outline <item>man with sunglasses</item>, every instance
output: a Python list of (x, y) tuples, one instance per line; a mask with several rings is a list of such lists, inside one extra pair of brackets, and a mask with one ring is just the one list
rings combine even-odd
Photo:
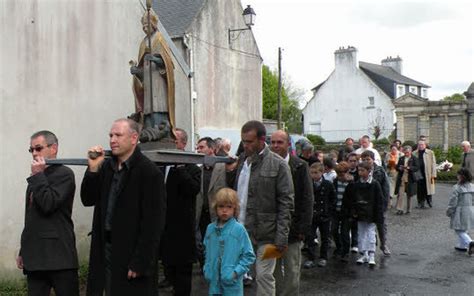
[(30, 139), (30, 146), (29, 151), (33, 157), (31, 165), (31, 174), (27, 179), (28, 185), (26, 193), (25, 224), (21, 237), (21, 248), (17, 260), (17, 266), (27, 275), (28, 295), (50, 295), (50, 289), (54, 288), (56, 295), (79, 295), (78, 272), (78, 263), (73, 222), (71, 218), (75, 188), (75, 178), (71, 169), (62, 165), (55, 165), (47, 166), (44, 160), (56, 158), (58, 150), (58, 139), (51, 131), (40, 131), (33, 134)]

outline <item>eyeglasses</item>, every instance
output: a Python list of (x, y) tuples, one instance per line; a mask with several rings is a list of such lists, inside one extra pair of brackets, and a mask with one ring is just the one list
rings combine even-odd
[(51, 144), (47, 145), (46, 147), (45, 146), (41, 146), (31, 147), (28, 149), (29, 153), (33, 153), (34, 151), (39, 152), (40, 152), (45, 148), (48, 147), (49, 147), (53, 144)]

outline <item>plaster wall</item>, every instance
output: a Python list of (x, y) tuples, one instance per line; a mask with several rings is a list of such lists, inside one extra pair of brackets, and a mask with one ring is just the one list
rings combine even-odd
[[(127, 116), (135, 110), (128, 61), (137, 57), (139, 43), (143, 37), (140, 20), (143, 11), (138, 1), (52, 0), (47, 1), (31, 0), (2, 0), (0, 4), (0, 34), (2, 38), (0, 45), (0, 111), (1, 115), (0, 134), (2, 141), (0, 148), (0, 239), (0, 275), (21, 276), (15, 265), (24, 218), (24, 194), (27, 184), (26, 179), (29, 175), (30, 156), (27, 151), (31, 133), (45, 128), (55, 132), (59, 139), (59, 157), (84, 157), (89, 146), (98, 144), (108, 147), (108, 131), (114, 119)], [(80, 201), (79, 193), (76, 192), (73, 214), (77, 243), (81, 257), (87, 257), (89, 244), (87, 234), (90, 230), (92, 218), (92, 208), (84, 208)], [(77, 188), (79, 189), (85, 167), (74, 167)]]
[(229, 0), (225, 1), (208, 0), (194, 23), (188, 35), (192, 52), (195, 75), (194, 80), (194, 89), (196, 93), (195, 104), (195, 127), (196, 137), (215, 136), (230, 138), (236, 148), (240, 139), (240, 128), (247, 120), (262, 120), (262, 91), (261, 58), (251, 31), (247, 30), (232, 34), (231, 44), (229, 44), (228, 29), (245, 28), (242, 13), (242, 7), (239, 0)]

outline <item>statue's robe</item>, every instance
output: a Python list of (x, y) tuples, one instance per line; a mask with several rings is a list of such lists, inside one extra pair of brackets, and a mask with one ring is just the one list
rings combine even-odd
[[(151, 53), (162, 58), (164, 64), (164, 68), (160, 68), (154, 63), (144, 59), (148, 45), (148, 37), (145, 37), (140, 46), (138, 58), (138, 68), (143, 68), (143, 82), (137, 76), (133, 76), (133, 89), (135, 96), (135, 105), (137, 113), (142, 113), (146, 116), (155, 112), (167, 112), (169, 117), (169, 122), (172, 129), (175, 127), (175, 92), (174, 65), (171, 55), (171, 51), (162, 34), (157, 30), (151, 35)], [(152, 97), (150, 89), (150, 67), (151, 65), (152, 87)]]

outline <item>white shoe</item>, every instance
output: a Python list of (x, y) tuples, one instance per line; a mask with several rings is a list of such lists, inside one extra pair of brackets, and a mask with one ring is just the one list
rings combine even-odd
[(358, 247), (353, 247), (349, 250), (353, 253), (358, 253), (359, 251)]
[(370, 267), (371, 265), (372, 267), (376, 265), (375, 258), (376, 257), (372, 254), (373, 255), (369, 255), (368, 263)]
[(359, 264), (363, 264), (369, 262), (369, 257), (367, 255), (363, 255), (356, 261), (358, 265)]

